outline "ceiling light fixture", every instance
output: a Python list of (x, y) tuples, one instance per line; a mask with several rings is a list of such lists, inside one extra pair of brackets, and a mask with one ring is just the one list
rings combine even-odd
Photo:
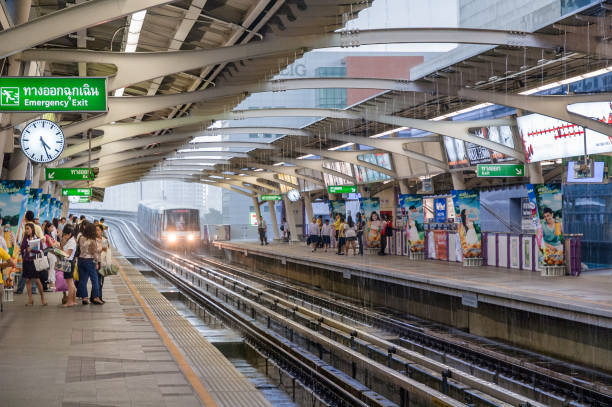
[[(128, 28), (128, 33), (125, 46), (124, 52), (129, 53), (135, 52), (138, 44), (139, 38), (142, 28), (147, 10), (146, 9), (132, 14), (130, 20), (130, 24)], [(115, 90), (114, 96), (119, 97), (123, 96), (125, 88), (120, 88)]]

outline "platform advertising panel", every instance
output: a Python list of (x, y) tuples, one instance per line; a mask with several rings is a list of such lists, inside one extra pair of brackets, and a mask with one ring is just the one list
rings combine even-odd
[(422, 197), (418, 195), (400, 194), (399, 197), (399, 204), (402, 216), (406, 221), (406, 232), (410, 245), (410, 252), (424, 252), (424, 226), (423, 203)]
[(333, 217), (331, 218), (335, 220), (337, 215), (340, 215), (345, 216), (346, 214), (346, 202), (343, 200), (331, 200), (330, 202), (329, 200), (330, 212), (332, 216)]
[[(513, 160), (513, 158), (487, 148), (472, 143), (466, 142), (466, 146), (468, 159), (471, 166), (482, 164), (501, 163), (501, 162)], [(482, 138), (490, 140), (511, 148), (514, 148), (514, 144), (512, 134), (512, 130), (510, 126), (490, 126), (492, 127), (476, 128), (469, 129), (469, 134)]]
[(39, 213), (38, 217), (41, 225), (45, 220), (48, 220), (49, 214), (49, 208), (51, 201), (51, 195), (49, 194), (42, 194), (41, 196), (41, 200)]
[[(29, 194), (29, 187), (31, 180), (22, 181), (2, 180), (0, 183), (0, 215), (4, 227), (8, 225), (14, 237), (18, 237), (21, 232), (21, 228), (26, 210), (26, 206)], [(15, 240), (20, 242), (20, 239)]]
[(30, 188), (27, 198), (26, 207), (26, 211), (32, 211), (35, 217), (38, 217), (42, 192), (42, 188)]
[(462, 140), (445, 136), (444, 139), (445, 148), (447, 153), (449, 167), (452, 169), (459, 168), (468, 167), (469, 164), (464, 143)]
[(482, 257), (482, 251), (480, 221), (480, 202), (479, 191), (473, 190), (452, 190), (452, 197), (455, 210), (455, 216), (458, 222), (458, 230), (460, 237), (461, 245), (464, 258), (475, 258)]
[(434, 244), (436, 256), (436, 259), (441, 260), (448, 260), (448, 246), (447, 237), (448, 235), (446, 231), (442, 230), (434, 230), (433, 232), (434, 240)]
[(563, 238), (562, 217), (562, 193), (560, 184), (536, 184), (534, 187), (538, 220), (538, 228), (536, 232), (536, 238), (538, 249), (538, 260), (541, 266), (563, 265), (564, 261)]
[[(606, 153), (612, 151), (612, 138), (590, 129), (585, 129), (584, 127), (539, 114), (531, 114), (516, 118), (528, 163), (584, 155), (584, 138), (586, 134), (586, 146), (588, 154)], [(568, 111), (610, 124), (612, 120), (610, 116), (612, 112), (611, 103), (605, 102), (593, 102), (568, 105)]]
[(383, 222), (381, 221), (380, 214), (380, 202), (378, 198), (360, 198), (360, 210), (366, 220), (366, 237), (365, 241), (367, 247), (380, 247)]
[(434, 221), (437, 223), (445, 223), (447, 220), (447, 201), (445, 197), (441, 198), (436, 198), (434, 201)]

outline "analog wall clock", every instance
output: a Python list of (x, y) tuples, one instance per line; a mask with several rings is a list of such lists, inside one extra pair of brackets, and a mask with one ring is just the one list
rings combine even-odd
[(59, 125), (51, 121), (43, 119), (39, 119), (28, 123), (21, 133), (21, 147), (24, 154), (31, 160), (38, 163), (46, 163), (54, 161), (60, 156), (64, 149), (65, 141), (63, 132)]
[(287, 197), (291, 202), (295, 202), (299, 200), (300, 198), (300, 192), (296, 189), (292, 189), (287, 192)]

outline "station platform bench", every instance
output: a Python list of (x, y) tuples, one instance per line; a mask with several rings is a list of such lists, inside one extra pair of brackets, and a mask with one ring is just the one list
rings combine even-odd
[(4, 312), (0, 313), (0, 341), (3, 351), (0, 366), (1, 387), (0, 404), (4, 407), (39, 406), (60, 407), (92, 406), (158, 406), (162, 407), (217, 406), (271, 406), (258, 389), (226, 359), (217, 348), (205, 339), (139, 271), (120, 255), (115, 255), (115, 260), (121, 269), (119, 274), (105, 279), (103, 294), (106, 305), (78, 305), (69, 309), (61, 306), (62, 293), (46, 293), (48, 306), (43, 307), (38, 296), (33, 307), (25, 307), (27, 295), (14, 295), (14, 302), (5, 303)]

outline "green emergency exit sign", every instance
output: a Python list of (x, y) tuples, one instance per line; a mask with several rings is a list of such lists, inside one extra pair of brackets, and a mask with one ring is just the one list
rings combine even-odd
[(62, 191), (62, 196), (81, 196), (88, 197), (92, 196), (92, 189), (90, 188), (63, 188)]
[(87, 168), (45, 168), (45, 179), (48, 181), (76, 180), (94, 180), (94, 171)]
[(356, 193), (357, 191), (357, 186), (353, 185), (342, 185), (338, 186), (328, 186), (328, 192), (331, 193)]
[(100, 77), (0, 77), (0, 112), (6, 111), (11, 112), (107, 112), (106, 78)]
[(523, 164), (477, 164), (477, 177), (521, 177), (525, 176), (525, 169)]

